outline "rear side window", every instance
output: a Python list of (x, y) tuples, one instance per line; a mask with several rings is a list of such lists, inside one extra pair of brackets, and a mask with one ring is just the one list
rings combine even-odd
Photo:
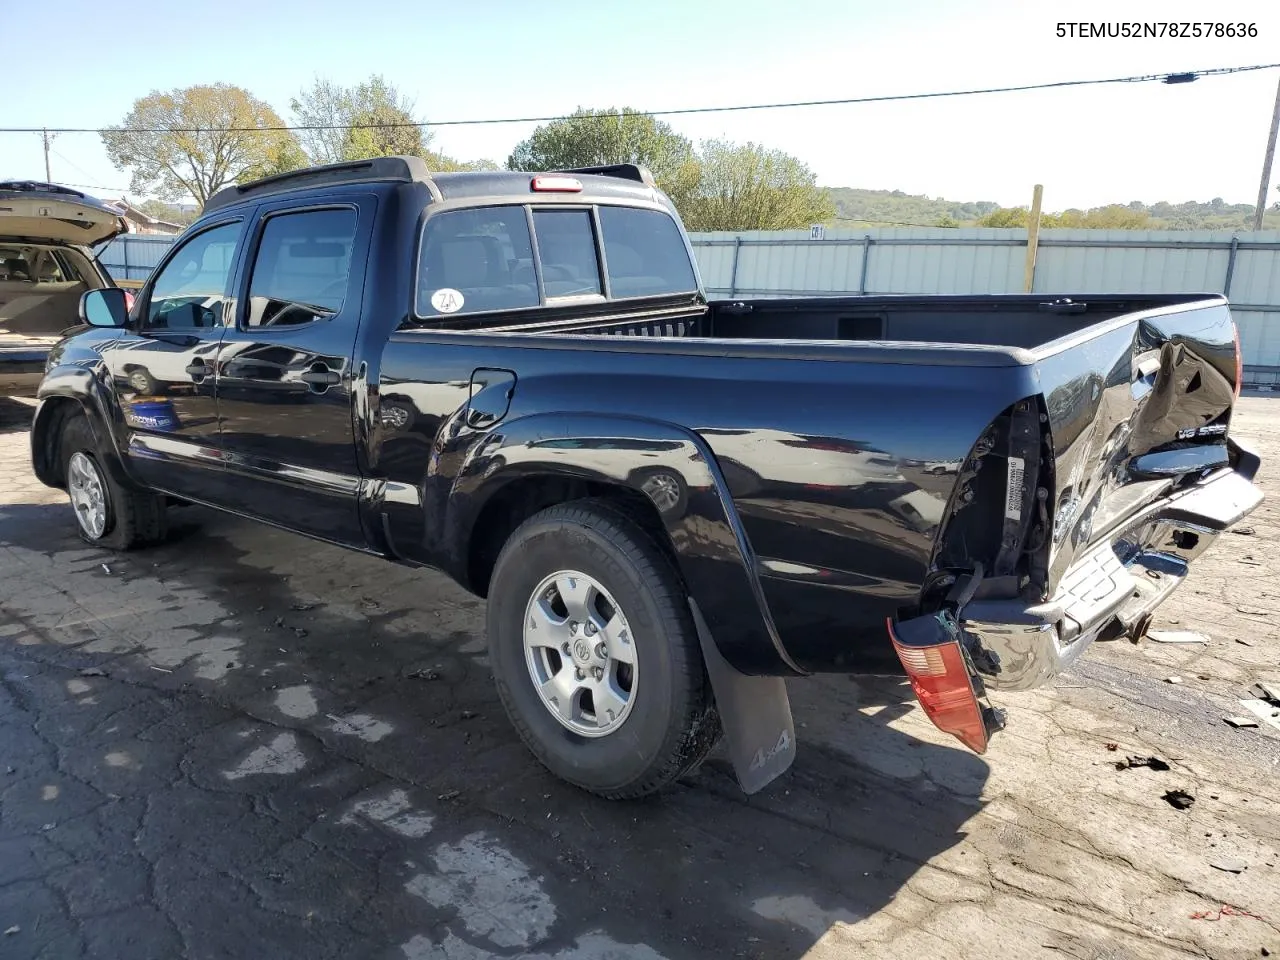
[(247, 327), (299, 325), (334, 316), (341, 310), (348, 293), (352, 253), (355, 244), (357, 217), (355, 209), (314, 210), (274, 215), (266, 221), (253, 265), (249, 293)]
[(652, 210), (601, 206), (599, 215), (612, 297), (618, 298), (647, 296), (695, 291), (697, 287), (695, 276), (683, 239), (673, 219), (664, 213)]
[(524, 206), (512, 205), (450, 211), (437, 214), (428, 221), (422, 243), (418, 270), (417, 313), (421, 316), (439, 316), (537, 306), (539, 299), (526, 212)]
[(537, 210), (533, 215), (546, 298), (602, 294), (602, 289), (591, 215), (588, 210)]

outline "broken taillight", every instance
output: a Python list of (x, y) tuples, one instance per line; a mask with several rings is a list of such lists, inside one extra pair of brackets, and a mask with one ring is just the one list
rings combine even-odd
[(896, 629), (891, 618), (886, 624), (894, 647), (902, 663), (921, 707), (939, 730), (953, 735), (979, 755), (985, 752), (988, 744), (988, 730), (964, 653), (957, 638), (942, 639), (947, 634), (939, 630), (928, 630), (917, 640)]

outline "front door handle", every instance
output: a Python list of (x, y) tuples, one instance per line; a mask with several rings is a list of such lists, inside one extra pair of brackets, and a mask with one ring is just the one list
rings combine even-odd
[(339, 373), (325, 368), (311, 368), (299, 375), (302, 381), (312, 385), (323, 386), (335, 385), (341, 382), (341, 377)]

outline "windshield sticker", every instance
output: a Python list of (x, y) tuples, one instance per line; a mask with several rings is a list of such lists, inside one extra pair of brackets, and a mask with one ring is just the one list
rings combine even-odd
[(462, 308), (465, 302), (463, 294), (458, 290), (451, 288), (441, 288), (433, 293), (430, 301), (433, 308), (439, 313), (448, 314), (456, 312)]

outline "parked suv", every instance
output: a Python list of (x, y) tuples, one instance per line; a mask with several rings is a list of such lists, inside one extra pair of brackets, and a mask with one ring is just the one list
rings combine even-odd
[(0, 397), (35, 392), (45, 369), (48, 352), (64, 330), (79, 324), (79, 303), (82, 293), (115, 285), (99, 262), (92, 249), (128, 229), (121, 213), (106, 203), (66, 187), (34, 181), (0, 181)]

